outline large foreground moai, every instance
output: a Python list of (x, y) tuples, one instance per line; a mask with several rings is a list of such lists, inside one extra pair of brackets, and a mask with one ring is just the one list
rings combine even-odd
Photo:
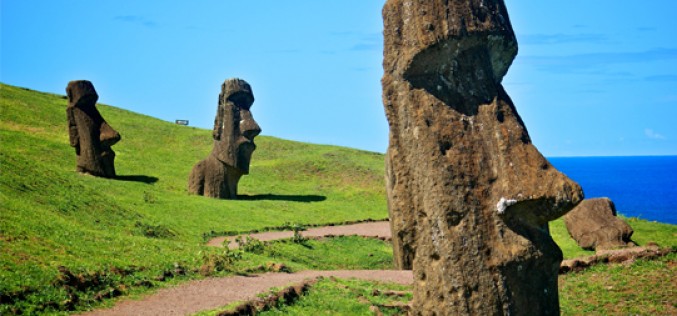
[(98, 96), (91, 82), (84, 80), (70, 81), (66, 89), (68, 100), (67, 115), (69, 126), (69, 133), (70, 145), (75, 148), (77, 159), (77, 171), (97, 176), (112, 178), (116, 176), (114, 165), (115, 154), (111, 147), (121, 139), (120, 134), (111, 127), (103, 118), (96, 107)]
[(224, 199), (237, 199), (237, 186), (241, 176), (249, 173), (249, 167), (252, 154), (256, 147), (253, 141), (256, 136), (262, 131), (253, 118), (250, 108), (254, 101), (254, 97), (250, 86), (246, 81), (236, 78), (226, 80), (222, 85), (222, 90), (219, 96), (218, 106), (213, 130), (214, 146), (210, 155), (195, 165), (190, 174), (188, 187), (189, 193)]
[(547, 224), (566, 213), (582, 199), (582, 190), (578, 185), (553, 168), (533, 145), (525, 127), (501, 82), (517, 52), (517, 44), (503, 0), (387, 0), (383, 10), (384, 26), (383, 99), (390, 130), (386, 178), (394, 251), (397, 267), (414, 269), (414, 314), (436, 315), (557, 315), (559, 311), (557, 275), (562, 253), (549, 234)]

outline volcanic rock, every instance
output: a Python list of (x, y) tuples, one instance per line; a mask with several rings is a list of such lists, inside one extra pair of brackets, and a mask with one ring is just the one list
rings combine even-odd
[(414, 268), (414, 315), (463, 315), (557, 315), (559, 311), (557, 275), (563, 253), (549, 235), (548, 222), (565, 214), (584, 198), (580, 186), (556, 170), (534, 147), (523, 123), (501, 83), (517, 52), (517, 44), (503, 0), (388, 0), (383, 9), (384, 27), (383, 100), (390, 131), (389, 144), (386, 160), (386, 185), (396, 267), (403, 269)]
[(188, 184), (189, 193), (216, 198), (229, 199), (236, 199), (238, 182), (242, 175), (248, 174), (252, 154), (256, 147), (253, 140), (262, 131), (254, 119), (249, 109), (255, 100), (250, 85), (242, 79), (233, 78), (227, 80), (222, 84), (213, 131), (214, 147), (209, 156), (195, 165), (190, 174)]
[(111, 147), (121, 139), (121, 135), (105, 121), (96, 107), (98, 96), (91, 81), (78, 80), (69, 82), (66, 89), (68, 101), (67, 114), (68, 121), (70, 146), (75, 148), (77, 159), (76, 171), (101, 177), (112, 178), (116, 176), (114, 165), (115, 154)]
[(597, 198), (593, 199), (587, 199), (583, 201), (569, 213), (564, 216), (564, 221), (568, 231), (571, 236), (583, 249), (592, 250), (600, 250), (626, 247), (631, 241), (631, 237), (634, 231), (628, 224), (616, 216), (616, 211), (614, 203), (609, 198)]

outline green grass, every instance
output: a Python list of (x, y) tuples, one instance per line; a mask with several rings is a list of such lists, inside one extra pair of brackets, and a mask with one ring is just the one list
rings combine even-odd
[(327, 239), (321, 242), (312, 239), (302, 243), (284, 242), (274, 242), (267, 247), (265, 254), (272, 258), (284, 258), (292, 268), (300, 269), (302, 268), (320, 270), (341, 270), (364, 269), (389, 269), (393, 269), (392, 248), (389, 244), (379, 240), (359, 237), (351, 236), (347, 237), (339, 237)]
[(207, 310), (195, 313), (190, 316), (216, 316), (224, 312), (228, 311), (232, 311), (238, 307), (239, 305), (245, 303), (240, 301), (237, 301), (232, 303), (225, 306), (221, 307), (211, 310)]
[(563, 315), (677, 315), (677, 285), (674, 278), (677, 273), (677, 255), (673, 253), (659, 259), (653, 260), (639, 260), (629, 265), (598, 265), (579, 273), (571, 273), (560, 277), (560, 303)]
[[(562, 315), (674, 315), (677, 311), (677, 285), (673, 277), (677, 271), (677, 254), (672, 253), (664, 257), (654, 260), (640, 260), (628, 265), (622, 264), (598, 265), (584, 271), (560, 276), (559, 281), (560, 304)], [(287, 306), (281, 305), (260, 315), (372, 315), (368, 306), (394, 302), (391, 297), (372, 296), (373, 289), (405, 291), (411, 293), (411, 286), (405, 286), (353, 280), (333, 280), (327, 279), (312, 287), (307, 294), (297, 301)], [(397, 300), (403, 302), (411, 300), (412, 296), (408, 295)], [(397, 310), (380, 308), (387, 315)]]
[[(677, 225), (668, 224), (648, 221), (636, 218), (632, 218), (620, 217), (633, 228), (634, 232), (631, 238), (633, 242), (641, 246), (644, 246), (651, 242), (656, 243), (662, 247), (668, 247), (677, 248)], [(568, 233), (562, 217), (549, 223), (550, 232), (554, 239), (562, 250), (565, 259), (569, 259), (578, 257), (594, 255), (595, 251), (590, 251), (584, 250), (578, 246)]]
[[(210, 130), (181, 126), (105, 105), (97, 105), (103, 116), (123, 137), (115, 147), (117, 174), (126, 180), (159, 179), (154, 183), (105, 179), (81, 175), (75, 172), (75, 152), (68, 144), (66, 113), (67, 102), (64, 97), (1, 84), (0, 89), (0, 167), (0, 243), (0, 297), (17, 305), (23, 304), (47, 311), (64, 308), (53, 304), (69, 299), (63, 290), (50, 286), (59, 278), (58, 266), (82, 273), (132, 267), (136, 270), (128, 280), (115, 280), (132, 288), (137, 279), (150, 280), (178, 264), (188, 271), (199, 270), (204, 263), (205, 252), (218, 256), (218, 250), (204, 246), (205, 237), (216, 232), (262, 230), (290, 223), (312, 225), (387, 218), (383, 179), (383, 158), (380, 154), (332, 146), (312, 145), (264, 136), (258, 137), (250, 174), (240, 180), (239, 193), (250, 197), (246, 200), (228, 201), (188, 195), (186, 190), (188, 175), (192, 167), (210, 152), (212, 144)], [(3, 300), (0, 308), (9, 306)]]
[(562, 217), (556, 220), (549, 223), (549, 227), (551, 235), (558, 245), (562, 250), (565, 259), (567, 259), (585, 256), (594, 255), (594, 251), (590, 251), (584, 250), (578, 246), (574, 240), (570, 236), (567, 230)]
[(639, 245), (645, 245), (650, 242), (654, 242), (664, 247), (668, 247), (677, 248), (677, 225), (649, 221), (637, 218), (622, 218), (633, 228), (634, 233), (631, 239)]
[(399, 315), (402, 311), (396, 308), (381, 307), (396, 302), (407, 302), (412, 299), (411, 293), (401, 298), (379, 294), (375, 295), (375, 289), (381, 292), (388, 291), (399, 291), (406, 290), (411, 287), (395, 284), (363, 281), (351, 279), (349, 280), (333, 279), (324, 279), (317, 283), (310, 289), (309, 293), (290, 305), (281, 304), (276, 308), (256, 314), (261, 316), (276, 315), (374, 315), (369, 306), (379, 306), (381, 311), (384, 315)]
[[(258, 147), (252, 159), (251, 174), (241, 179), (238, 191), (248, 199), (230, 201), (187, 195), (187, 177), (194, 164), (207, 156), (212, 146), (211, 131), (178, 125), (106, 105), (97, 105), (103, 116), (123, 137), (113, 148), (117, 154), (115, 164), (120, 179), (104, 179), (75, 173), (75, 154), (67, 139), (66, 97), (0, 84), (0, 308), (0, 312), (53, 313), (65, 310), (82, 310), (103, 303), (110, 304), (110, 296), (131, 295), (207, 274), (222, 275), (254, 270), (271, 262), (283, 263), (292, 269), (373, 269), (390, 267), (392, 254), (389, 245), (381, 241), (350, 237), (306, 242), (302, 244), (287, 242), (272, 243), (257, 253), (229, 252), (204, 246), (205, 238), (227, 232), (262, 230), (293, 224), (317, 225), (387, 218), (382, 154), (332, 146), (306, 144), (267, 136), (256, 137)], [(653, 240), (661, 245), (676, 247), (677, 226), (627, 219), (636, 232), (632, 238), (641, 245)], [(561, 220), (551, 223), (551, 231), (567, 258), (588, 254), (572, 243)], [(69, 274), (80, 281), (75, 284), (65, 279)]]
[[(277, 305), (256, 315), (375, 315), (369, 310), (370, 306), (377, 306), (384, 315), (401, 315), (403, 311), (399, 308), (386, 306), (401, 303), (406, 303), (412, 299), (411, 287), (393, 283), (366, 281), (351, 279), (329, 278), (320, 278), (318, 282), (312, 286), (306, 294), (292, 302), (280, 301)], [(244, 302), (235, 302), (225, 306), (211, 310), (203, 311), (192, 316), (213, 316), (226, 311), (232, 311)], [(402, 296), (396, 295), (387, 295), (393, 292), (402, 293)], [(274, 293), (279, 289), (273, 288), (270, 293)], [(264, 297), (267, 293), (263, 293), (259, 297)]]

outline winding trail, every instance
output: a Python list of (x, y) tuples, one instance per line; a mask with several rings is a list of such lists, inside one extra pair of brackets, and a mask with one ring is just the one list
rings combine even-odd
[(318, 271), (309, 270), (290, 274), (284, 273), (268, 273), (251, 276), (238, 276), (218, 278), (213, 278), (188, 282), (173, 288), (162, 289), (155, 293), (137, 300), (125, 300), (118, 303), (112, 308), (92, 311), (81, 315), (95, 316), (126, 315), (186, 315), (227, 305), (234, 302), (251, 300), (255, 299), (257, 294), (265, 292), (271, 288), (285, 286), (299, 283), (305, 280), (320, 277), (354, 278), (403, 284), (411, 284), (413, 280), (412, 271), (390, 270), (352, 270)]
[[(265, 292), (272, 288), (299, 284), (307, 280), (323, 277), (351, 278), (405, 284), (413, 284), (413, 271), (399, 270), (348, 270), (322, 271), (309, 270), (293, 273), (267, 273), (249, 276), (238, 276), (215, 278), (186, 282), (172, 288), (166, 288), (136, 300), (122, 300), (111, 308), (95, 310), (80, 315), (94, 316), (113, 315), (187, 315), (224, 306), (232, 303), (255, 300), (257, 295)], [(560, 274), (583, 269), (599, 262), (625, 262), (636, 258), (660, 256), (675, 251), (671, 249), (662, 250), (657, 247), (637, 247), (607, 252), (588, 257), (565, 260), (561, 265)], [(337, 226), (316, 227), (302, 232), (304, 237), (318, 237), (356, 235), (368, 237), (391, 238), (389, 223), (384, 221)], [(262, 241), (267, 241), (294, 237), (292, 231), (270, 232), (245, 234)], [(235, 236), (214, 238), (207, 245), (221, 247), (226, 238), (230, 238), (229, 248), (237, 248), (238, 244), (234, 242)]]
[[(312, 228), (300, 232), (303, 237), (317, 237), (340, 236), (357, 235), (366, 237), (383, 238), (389, 239), (391, 236), (390, 226), (388, 221), (378, 221), (374, 222), (367, 222), (347, 225), (327, 226)], [(292, 238), (294, 233), (291, 231), (273, 231), (269, 232), (245, 234), (239, 236), (248, 236), (263, 241), (269, 241), (281, 239)], [(235, 249), (239, 245), (235, 242), (236, 236), (229, 236), (227, 237), (217, 237), (210, 240), (206, 245), (221, 247), (225, 240), (229, 238), (229, 249)]]
[[(172, 288), (162, 289), (154, 293), (136, 300), (122, 300), (111, 308), (95, 310), (80, 315), (94, 316), (123, 315), (185, 315), (217, 308), (234, 302), (254, 300), (257, 294), (265, 292), (271, 288), (291, 285), (319, 277), (358, 278), (358, 279), (409, 284), (413, 282), (412, 271), (392, 270), (348, 270), (322, 271), (308, 270), (294, 273), (270, 273), (248, 276), (237, 276), (217, 278), (211, 278), (184, 283)], [(379, 221), (335, 226), (330, 226), (311, 228), (300, 233), (305, 237), (321, 237), (355, 235), (378, 238), (390, 238), (391, 234), (388, 221)], [(243, 234), (262, 241), (268, 241), (293, 237), (293, 231), (278, 231), (247, 234)], [(218, 237), (209, 241), (207, 245), (221, 247), (225, 239), (229, 238), (229, 249), (237, 248), (238, 244), (234, 241), (237, 236)]]

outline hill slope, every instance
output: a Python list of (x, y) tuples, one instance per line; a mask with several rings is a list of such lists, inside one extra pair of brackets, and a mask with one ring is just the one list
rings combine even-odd
[(66, 266), (71, 269), (100, 271), (103, 267), (134, 267), (141, 270), (160, 270), (176, 262), (199, 267), (199, 253), (209, 251), (203, 245), (205, 236), (218, 232), (259, 230), (291, 223), (309, 225), (387, 218), (383, 176), (383, 155), (333, 146), (312, 145), (263, 136), (256, 138), (258, 147), (253, 156), (250, 175), (241, 179), (239, 189), (245, 200), (228, 201), (188, 195), (186, 190), (188, 175), (194, 164), (208, 155), (212, 148), (211, 131), (181, 126), (105, 105), (97, 105), (103, 116), (123, 137), (113, 148), (116, 153), (116, 169), (119, 179), (109, 180), (75, 173), (75, 154), (68, 142), (65, 97), (3, 85), (0, 89), (0, 140), (2, 144), (0, 186), (0, 243), (0, 292), (7, 293), (49, 285), (58, 277), (58, 266)]

